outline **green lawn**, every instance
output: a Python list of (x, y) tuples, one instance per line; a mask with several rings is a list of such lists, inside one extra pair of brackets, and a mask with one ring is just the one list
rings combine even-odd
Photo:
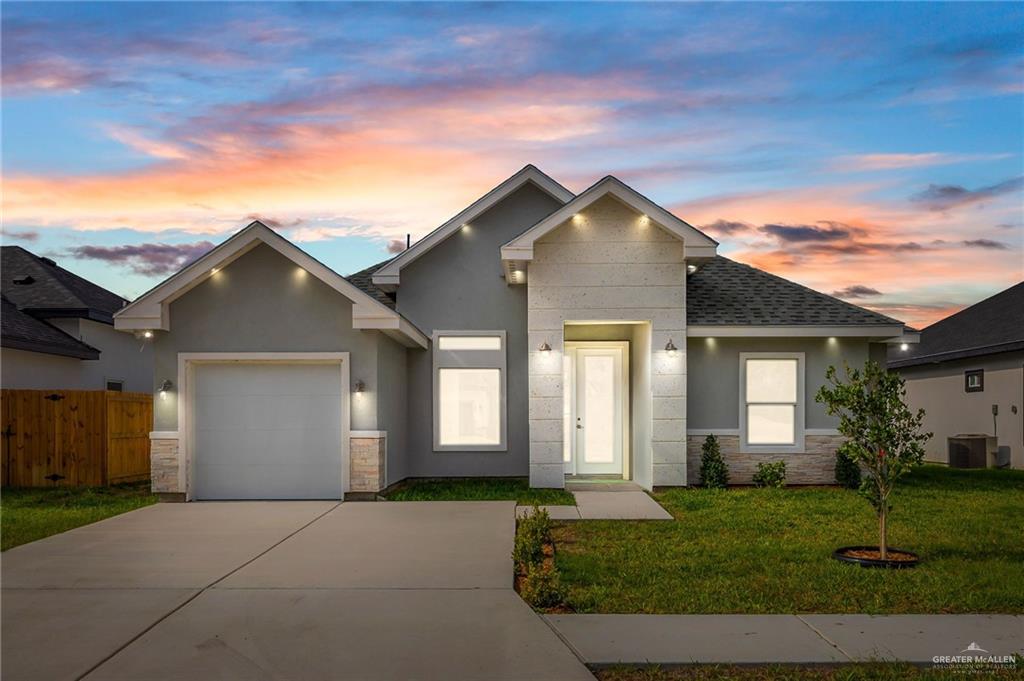
[(572, 494), (560, 489), (532, 489), (525, 478), (477, 478), (468, 479), (407, 480), (386, 495), (390, 501), (452, 501), (513, 500), (522, 505), (575, 505), (575, 499)]
[(874, 663), (870, 664), (852, 664), (826, 667), (816, 666), (754, 666), (702, 665), (665, 668), (657, 667), (614, 667), (595, 670), (597, 681), (901, 681), (905, 679), (913, 681), (948, 681), (970, 679), (1021, 679), (1020, 668), (988, 671), (984, 674), (965, 674), (964, 671), (921, 668), (906, 664), (894, 663)]
[(10, 548), (155, 503), (158, 499), (150, 493), (150, 486), (147, 482), (94, 488), (59, 487), (55, 488), (4, 488), (0, 493), (0, 548), (5, 551)]
[(1024, 471), (992, 470), (956, 470), (927, 465), (906, 478), (896, 493), (890, 524), (890, 545), (919, 553), (923, 561), (916, 569), (896, 571), (866, 569), (832, 560), (829, 554), (841, 545), (877, 544), (876, 521), (869, 504), (855, 492), (838, 488), (746, 489), (715, 490), (675, 489), (654, 496), (675, 517), (674, 521), (588, 521), (560, 524), (555, 528), (556, 557), (568, 603), (579, 612), (616, 613), (1024, 613), (1024, 536), (1021, 531), (1024, 508)]

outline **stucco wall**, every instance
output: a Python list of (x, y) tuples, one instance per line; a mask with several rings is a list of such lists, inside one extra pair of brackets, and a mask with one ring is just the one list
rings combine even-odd
[[(566, 321), (643, 321), (652, 323), (648, 348), (634, 347), (634, 354), (641, 357), (649, 348), (653, 421), (651, 431), (653, 461), (650, 474), (636, 469), (643, 456), (634, 456), (634, 475), (640, 483), (650, 478), (652, 485), (686, 485), (686, 434), (685, 267), (682, 242), (609, 196), (599, 200), (534, 244), (534, 257), (528, 272), (528, 313), (530, 361), (530, 484), (542, 487), (563, 487), (564, 479), (562, 460), (562, 374), (563, 326)], [(664, 347), (671, 337), (681, 350), (670, 357)], [(544, 341), (553, 348), (548, 354), (535, 350)]]
[(801, 352), (805, 354), (805, 428), (810, 429), (835, 429), (839, 419), (828, 416), (823, 406), (814, 401), (814, 396), (825, 381), (827, 366), (834, 365), (842, 371), (844, 359), (852, 367), (862, 367), (868, 357), (869, 344), (866, 340), (845, 338), (715, 338), (690, 338), (687, 342), (688, 376), (688, 427), (692, 430), (731, 430), (739, 428), (739, 356), (741, 352)]
[[(508, 450), (503, 452), (433, 452), (432, 359), (430, 351), (408, 350), (408, 422), (405, 476), (423, 477), (446, 476), (523, 476), (528, 471), (526, 287), (508, 285), (502, 276), (500, 247), (561, 205), (538, 188), (528, 183), (472, 222), (468, 229), (459, 231), (403, 269), (397, 297), (397, 310), (428, 336), (435, 330), (505, 330), (507, 334), (507, 388)], [(391, 482), (401, 478), (389, 475)]]
[(417, 352), (404, 347), (384, 336), (378, 348), (378, 383), (380, 387), (377, 400), (378, 428), (387, 432), (386, 451), (386, 474), (383, 487), (408, 476), (409, 463), (408, 458), (407, 424), (408, 418), (407, 404), (408, 396), (406, 388), (407, 362), (407, 352)]
[(0, 362), (2, 366), (2, 384), (4, 388), (86, 390), (104, 390), (108, 379), (125, 381), (124, 391), (150, 392), (152, 388), (153, 351), (129, 334), (117, 331), (110, 324), (74, 318), (61, 318), (47, 320), (63, 331), (102, 351), (98, 360), (84, 360), (10, 349), (0, 350)]
[[(352, 430), (377, 430), (378, 368), (378, 344), (394, 343), (380, 332), (353, 330), (350, 301), (269, 247), (261, 244), (172, 303), (170, 307), (170, 332), (157, 332), (153, 342), (155, 365), (152, 385), (157, 386), (165, 379), (173, 380), (177, 389), (177, 355), (181, 352), (351, 352), (351, 382), (363, 380), (367, 392), (352, 400), (351, 425)], [(155, 431), (177, 431), (177, 390), (154, 400)]]
[[(1024, 351), (899, 370), (907, 385), (907, 402), (913, 409), (924, 408), (926, 412), (924, 427), (935, 434), (926, 446), (927, 460), (947, 463), (947, 437), (963, 433), (997, 434), (1000, 446), (1009, 447), (1013, 468), (1024, 468)], [(984, 392), (967, 393), (964, 389), (964, 371), (984, 369)], [(992, 405), (998, 405), (999, 415), (993, 418)], [(1017, 406), (1017, 414), (1012, 413), (1012, 406)]]

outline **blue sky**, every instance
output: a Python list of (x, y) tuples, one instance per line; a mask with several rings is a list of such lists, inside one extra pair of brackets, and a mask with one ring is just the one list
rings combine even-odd
[(258, 216), (343, 274), (386, 258), (407, 233), (420, 237), (528, 162), (577, 191), (612, 173), (721, 241), (724, 254), (920, 325), (1024, 279), (1024, 33), (1024, 5), (1014, 4), (681, 4), (3, 3), (3, 240), (55, 257), (67, 267), (131, 298)]

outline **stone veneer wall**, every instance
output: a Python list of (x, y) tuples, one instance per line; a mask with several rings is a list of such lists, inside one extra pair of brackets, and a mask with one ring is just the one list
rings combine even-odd
[(157, 494), (171, 494), (182, 493), (186, 491), (180, 487), (179, 476), (179, 452), (178, 439), (160, 439), (152, 438), (151, 443), (150, 455), (151, 459), (151, 490)]
[[(805, 439), (805, 453), (740, 453), (739, 435), (717, 435), (720, 449), (729, 470), (730, 484), (752, 484), (752, 477), (759, 463), (782, 460), (786, 461), (786, 484), (834, 484), (835, 451), (844, 439), (841, 435), (807, 435)], [(706, 435), (687, 435), (687, 451), (688, 478), (691, 485), (700, 484), (701, 449)]]
[[(384, 488), (386, 473), (386, 435), (378, 437), (350, 437), (350, 492), (377, 492)], [(184, 495), (187, 490), (181, 485), (179, 475), (179, 446), (177, 438), (152, 438), (150, 450), (151, 466), (151, 488), (154, 493), (162, 495)]]
[(385, 487), (385, 471), (386, 441), (385, 437), (374, 438), (368, 437), (352, 437), (350, 441), (350, 478), (349, 482), (350, 492), (377, 492)]

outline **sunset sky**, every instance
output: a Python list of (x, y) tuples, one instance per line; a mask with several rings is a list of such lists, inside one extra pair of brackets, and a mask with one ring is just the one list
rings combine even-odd
[(132, 299), (257, 216), (344, 275), (388, 257), (389, 242), (421, 237), (528, 162), (577, 192), (611, 173), (722, 242), (720, 253), (922, 327), (1024, 278), (1024, 4), (480, 4), (2, 3), (2, 118), (3, 240), (55, 258), (64, 266)]

